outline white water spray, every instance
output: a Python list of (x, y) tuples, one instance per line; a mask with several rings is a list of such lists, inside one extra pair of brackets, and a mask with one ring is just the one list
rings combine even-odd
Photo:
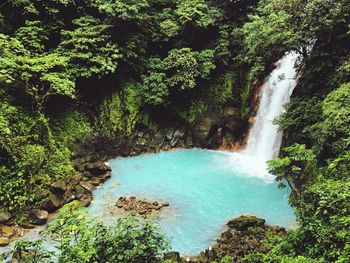
[(261, 92), (261, 96), (257, 114), (255, 121), (249, 133), (247, 146), (245, 150), (248, 154), (258, 156), (266, 161), (270, 160), (278, 155), (281, 143), (282, 133), (278, 131), (278, 127), (273, 124), (273, 120), (279, 116), (283, 111), (283, 105), (287, 103), (297, 82), (297, 71), (294, 66), (298, 56), (296, 53), (289, 53), (278, 62), (276, 68), (270, 75), (262, 87)]
[(254, 123), (249, 132), (248, 140), (246, 148), (242, 151), (234, 154), (234, 158), (243, 166), (249, 169), (253, 174), (266, 177), (267, 173), (267, 169), (266, 162), (272, 159), (278, 155), (281, 144), (282, 136), (282, 132), (278, 131), (278, 127), (273, 124), (273, 120), (277, 118), (283, 111), (283, 105), (287, 103), (297, 83), (298, 73), (295, 64), (299, 57), (297, 53), (292, 52), (287, 54), (280, 60), (276, 63), (276, 67), (265, 81), (261, 88), (260, 95), (260, 100), (256, 117)]

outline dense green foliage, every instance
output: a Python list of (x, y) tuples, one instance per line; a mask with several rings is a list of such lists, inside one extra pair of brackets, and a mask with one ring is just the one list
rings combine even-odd
[(56, 243), (56, 251), (50, 251), (43, 248), (41, 241), (29, 242), (20, 241), (16, 245), (14, 252), (15, 257), (21, 262), (60, 262), (64, 263), (101, 262), (123, 262), (127, 263), (138, 262), (143, 262), (147, 263), (160, 262), (160, 257), (168, 248), (168, 242), (160, 231), (158, 227), (149, 221), (142, 221), (132, 217), (120, 218), (113, 226), (106, 226), (100, 222), (91, 218), (83, 211), (77, 209), (77, 204), (73, 202), (61, 209), (59, 217), (46, 229), (42, 235), (51, 237)]
[[(227, 106), (234, 107), (236, 122), (246, 123), (250, 110), (249, 104), (254, 84), (272, 68), (273, 63), (287, 51), (295, 51), (301, 53), (302, 74), (294, 94), (284, 113), (276, 122), (284, 132), (284, 148), (280, 157), (270, 162), (270, 170), (283, 185), (288, 183), (293, 192), (290, 199), (298, 217), (298, 228), (289, 232), (286, 238), (275, 237), (270, 240), (271, 251), (268, 255), (254, 254), (247, 256), (246, 262), (349, 262), (350, 256), (350, 33), (350, 5), (348, 0), (218, 0), (138, 0), (124, 1), (97, 0), (79, 1), (57, 0), (9, 0), (0, 5), (0, 208), (14, 212), (27, 210), (41, 202), (41, 191), (57, 180), (72, 175), (71, 153), (73, 146), (95, 136), (110, 138), (130, 138), (139, 127), (148, 129), (165, 119), (191, 128), (200, 117), (210, 111), (223, 112)], [(80, 222), (71, 222), (69, 227), (77, 227), (78, 233), (76, 246), (67, 246), (69, 229), (59, 231), (66, 262), (95, 262), (96, 255), (113, 258), (112, 252), (99, 246), (103, 241), (119, 251), (120, 255), (131, 261), (147, 253), (139, 247), (128, 254), (120, 228), (136, 227), (139, 231), (130, 233), (153, 246), (159, 236), (151, 236), (153, 240), (144, 240), (145, 231), (155, 228), (131, 220), (119, 222), (116, 227), (108, 228), (85, 219)], [(152, 261), (159, 250), (147, 250)], [(29, 244), (18, 244), (19, 250)], [(231, 257), (225, 257), (222, 262), (230, 261)]]
[[(256, 6), (256, 1), (168, 1), (164, 0), (120, 1), (97, 0), (81, 1), (47, 1), (11, 0), (0, 5), (0, 88), (1, 178), (0, 203), (3, 209), (18, 212), (37, 204), (41, 191), (55, 181), (72, 173), (70, 161), (71, 151), (76, 143), (81, 143), (93, 136), (100, 136), (108, 138), (130, 138), (138, 127), (146, 129), (157, 126), (164, 116), (170, 116), (175, 121), (185, 126), (192, 126), (201, 115), (208, 111), (222, 112), (229, 103), (239, 110), (244, 103), (245, 113), (237, 120), (244, 122), (248, 112), (249, 88), (259, 72), (248, 74), (247, 68), (255, 63), (242, 59), (244, 31), (241, 27), (248, 18), (248, 12)], [(239, 98), (244, 90), (245, 102), (241, 103)], [(232, 10), (242, 10), (233, 15)]]

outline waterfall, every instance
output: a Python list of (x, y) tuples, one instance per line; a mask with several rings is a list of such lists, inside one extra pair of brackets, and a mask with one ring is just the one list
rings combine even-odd
[(297, 53), (289, 53), (280, 60), (277, 63), (276, 67), (269, 76), (261, 88), (260, 99), (257, 115), (253, 125), (249, 133), (247, 146), (245, 151), (251, 155), (255, 155), (266, 161), (270, 160), (278, 155), (281, 143), (282, 136), (282, 132), (279, 132), (277, 126), (273, 124), (273, 120), (279, 116), (283, 111), (283, 105), (287, 103), (296, 85), (298, 72), (295, 68), (295, 63), (298, 58)]
[(294, 65), (300, 56), (295, 52), (288, 53), (276, 63), (276, 67), (267, 78), (261, 87), (260, 93), (260, 97), (257, 114), (254, 122), (249, 132), (247, 144), (246, 148), (240, 152), (234, 154), (234, 158), (239, 160), (240, 164), (251, 171), (256, 175), (267, 175), (266, 162), (272, 159), (278, 155), (281, 144), (282, 136), (282, 132), (278, 131), (278, 127), (273, 124), (273, 120), (277, 118), (284, 110), (283, 105), (287, 103), (297, 83), (298, 76), (298, 72)]

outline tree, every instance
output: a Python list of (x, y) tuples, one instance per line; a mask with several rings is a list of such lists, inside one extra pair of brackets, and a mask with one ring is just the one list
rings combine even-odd
[(175, 12), (180, 25), (189, 24), (195, 24), (196, 26), (205, 28), (212, 25), (215, 25), (222, 14), (221, 14), (220, 10), (213, 6), (212, 6), (207, 2), (203, 0), (182, 0), (178, 2)]
[(315, 156), (311, 150), (306, 149), (305, 145), (295, 144), (288, 147), (283, 148), (283, 152), (287, 155), (284, 157), (277, 158), (268, 162), (268, 169), (271, 174), (275, 175), (277, 181), (281, 181), (286, 180), (294, 194), (298, 197), (302, 189), (306, 187), (306, 182), (310, 183), (314, 179), (316, 171), (316, 161)]
[(119, 50), (118, 45), (111, 41), (109, 31), (111, 29), (111, 25), (102, 23), (100, 20), (91, 16), (84, 16), (72, 21), (75, 26), (75, 30), (66, 30), (62, 31), (62, 37), (63, 39), (58, 48), (58, 51), (65, 55), (69, 60), (69, 72), (76, 77), (84, 77), (86, 78), (94, 76), (100, 78), (105, 75), (112, 73), (116, 71), (119, 60), (121, 57)]
[(4, 87), (12, 87), (22, 89), (25, 93), (31, 97), (37, 110), (40, 112), (48, 98), (52, 95), (60, 95), (67, 96), (71, 98), (75, 98), (75, 83), (71, 76), (67, 73), (66, 68), (68, 65), (68, 59), (65, 57), (57, 53), (51, 53), (33, 54), (24, 47), (21, 42), (16, 39), (0, 34), (0, 84)]
[(213, 50), (203, 50), (200, 52), (193, 51), (189, 48), (182, 48), (180, 49), (172, 49), (169, 53), (167, 57), (162, 61), (162, 67), (166, 73), (168, 78), (167, 80), (169, 87), (178, 87), (182, 90), (191, 89), (195, 87), (198, 79), (203, 79), (208, 77), (210, 72), (216, 67), (213, 62), (214, 52)]
[(106, 14), (110, 17), (114, 19), (125, 21), (135, 21), (140, 22), (146, 18), (147, 18), (146, 11), (149, 6), (149, 0), (124, 0), (116, 1), (106, 0), (108, 1), (102, 0), (92, 0), (92, 5), (98, 8), (100, 12)]
[(167, 97), (169, 93), (169, 91), (166, 82), (166, 77), (165, 73), (163, 73), (151, 72), (148, 76), (144, 76), (142, 85), (141, 86), (141, 90), (142, 96), (143, 96), (146, 103), (153, 105), (157, 105), (163, 103)]

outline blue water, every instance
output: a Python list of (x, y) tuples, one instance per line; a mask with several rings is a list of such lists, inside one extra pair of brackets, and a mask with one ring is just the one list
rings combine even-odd
[(253, 214), (266, 219), (267, 223), (288, 227), (294, 226), (295, 217), (292, 209), (288, 203), (289, 189), (279, 189), (274, 181), (257, 176), (252, 176), (243, 170), (237, 162), (232, 158), (232, 154), (222, 152), (194, 149), (190, 150), (179, 150), (111, 160), (109, 164), (112, 168), (112, 177), (102, 186), (94, 191), (94, 200), (88, 209), (89, 213), (107, 221), (113, 221), (118, 215), (114, 215), (116, 200), (121, 196), (134, 196), (151, 200), (167, 201), (171, 205), (164, 209), (162, 215), (157, 220), (165, 234), (172, 239), (172, 248), (185, 255), (193, 255), (203, 250), (213, 243), (223, 229), (226, 222), (234, 217), (243, 214)]

